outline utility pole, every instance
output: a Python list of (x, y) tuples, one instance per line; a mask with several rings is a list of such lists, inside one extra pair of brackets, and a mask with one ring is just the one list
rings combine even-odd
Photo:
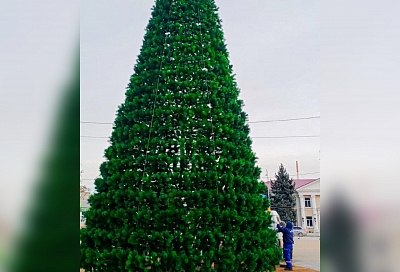
[(268, 176), (268, 170), (266, 169), (267, 184), (267, 195), (268, 199), (270, 199), (269, 194), (269, 190), (268, 183), (270, 182)]
[(297, 180), (299, 180), (299, 174), (298, 165), (298, 161), (296, 161), (296, 168), (297, 176)]

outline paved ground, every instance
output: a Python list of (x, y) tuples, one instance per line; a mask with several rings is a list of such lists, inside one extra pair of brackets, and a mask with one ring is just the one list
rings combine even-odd
[[(320, 270), (316, 270), (308, 268), (293, 266), (293, 271), (300, 272), (316, 272)], [(275, 272), (285, 272), (287, 271), (283, 269), (285, 268), (281, 268), (279, 266)]]
[[(300, 237), (302, 238), (295, 237), (295, 241), (293, 253), (293, 271), (304, 272), (309, 272), (320, 271), (320, 242), (319, 237)], [(276, 272), (284, 272), (283, 268), (278, 266)], [(80, 271), (83, 272), (82, 268)]]
[(294, 266), (298, 266), (313, 269), (320, 272), (320, 242), (319, 237), (300, 237), (302, 238), (295, 237), (294, 243), (293, 258), (292, 262)]

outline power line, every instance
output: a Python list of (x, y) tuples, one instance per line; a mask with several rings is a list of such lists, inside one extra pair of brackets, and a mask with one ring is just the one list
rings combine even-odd
[(111, 125), (114, 123), (102, 122), (98, 122), (86, 121), (82, 121), (79, 123), (90, 124), (104, 124)]
[[(299, 175), (304, 175), (317, 174), (321, 172), (311, 172), (313, 173), (308, 173), (301, 174)], [(96, 180), (94, 179), (80, 179), (83, 180)], [(262, 177), (259, 179), (266, 179), (266, 177)], [(288, 175), (291, 176), (297, 176), (295, 175)]]
[[(316, 137), (320, 137), (320, 135), (292, 135), (288, 136), (273, 136), (269, 137), (269, 136), (264, 137), (262, 136), (250, 137), (253, 139), (268, 139), (285, 138), (307, 138)], [(86, 136), (79, 136), (82, 138), (108, 138), (110, 137), (94, 136), (88, 136), (84, 135)]]
[[(299, 173), (299, 175), (309, 175), (314, 174), (318, 174), (321, 172), (312, 172), (310, 173), (302, 173), (304, 174)], [(293, 176), (298, 176), (296, 174), (294, 175), (288, 175), (292, 177)], [(266, 179), (266, 177), (262, 177), (259, 179)]]
[(268, 120), (252, 121), (247, 122), (250, 123), (262, 123), (275, 122), (292, 121), (303, 120), (312, 119), (316, 119), (321, 117), (319, 116), (313, 116), (311, 117), (296, 118), (284, 119)]
[(82, 138), (110, 138), (108, 137), (94, 136), (93, 136), (79, 136)]
[[(313, 172), (311, 173), (303, 173), (305, 174), (298, 173), (301, 175), (305, 175), (314, 174), (318, 174), (321, 172)], [(296, 175), (291, 175), (294, 176)]]
[(282, 138), (307, 138), (316, 137), (320, 137), (320, 135), (292, 135), (288, 136), (270, 136), (272, 137), (266, 136), (267, 137), (262, 136), (250, 137), (253, 139), (265, 139)]
[[(276, 122), (293, 121), (304, 120), (313, 119), (317, 119), (321, 117), (319, 116), (312, 116), (310, 117), (293, 118), (285, 119), (266, 120), (253, 121), (249, 121), (246, 123), (265, 123)], [(93, 124), (108, 125), (112, 125), (113, 123), (108, 122), (104, 122), (86, 121), (82, 121), (79, 123), (86, 124)]]

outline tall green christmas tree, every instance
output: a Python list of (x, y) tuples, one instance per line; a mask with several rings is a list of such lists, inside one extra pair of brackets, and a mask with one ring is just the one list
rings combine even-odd
[(279, 171), (275, 175), (275, 181), (271, 182), (272, 195), (271, 200), (271, 208), (277, 211), (280, 216), (281, 220), (286, 221), (284, 222), (290, 221), (294, 223), (296, 222), (296, 209), (295, 188), (295, 184), (291, 178), (282, 164), (279, 167)]
[(119, 107), (109, 146), (105, 152), (106, 161), (100, 166), (101, 178), (95, 180), (96, 191), (89, 200), (91, 207), (85, 214), (87, 228), (81, 231), (81, 266), (87, 271), (164, 271), (263, 271), (272, 271), (279, 262), (281, 253), (276, 246), (276, 233), (268, 228), (271, 221), (266, 211), (269, 203), (260, 196), (264, 191), (264, 185), (258, 181), (261, 170), (255, 166), (256, 158), (251, 149), (247, 116), (242, 110), (243, 101), (238, 100), (239, 91), (229, 61), (217, 8), (213, 0), (158, 0), (153, 8), (141, 50), (127, 89), (125, 102)]
[(14, 272), (59, 271), (77, 271), (79, 264), (76, 237), (79, 233), (77, 215), (77, 208), (78, 198), (77, 191), (79, 178), (76, 174), (79, 170), (79, 127), (78, 123), (79, 117), (79, 83), (79, 57), (73, 65), (73, 72), (68, 81), (68, 85), (64, 87), (62, 101), (59, 111), (56, 116), (55, 123), (48, 145), (50, 148), (44, 159), (37, 187), (34, 192), (32, 201), (27, 212), (25, 221), (26, 229), (16, 237), (15, 255), (7, 271)]

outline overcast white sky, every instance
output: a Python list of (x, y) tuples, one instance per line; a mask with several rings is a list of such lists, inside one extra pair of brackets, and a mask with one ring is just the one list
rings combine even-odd
[[(244, 110), (248, 113), (250, 121), (296, 118), (319, 116), (320, 111), (319, 102), (319, 7), (317, 1), (260, 1), (252, 0), (246, 1), (218, 0), (217, 2), (230, 57), (245, 106)], [(138, 55), (154, 1), (107, 1), (87, 0), (81, 2), (80, 32), (81, 50), (81, 121), (113, 122), (117, 108), (124, 100), (125, 90)], [(263, 170), (262, 176), (266, 176), (266, 168), (271, 176), (277, 171), (280, 163), (284, 164), (290, 174), (295, 174), (295, 161), (299, 161), (300, 178), (310, 178), (319, 177), (319, 161), (320, 140), (315, 138), (253, 139), (253, 149), (259, 159), (258, 164)], [(251, 136), (320, 135), (319, 119), (297, 121), (251, 124)], [(92, 180), (99, 175), (99, 166), (103, 159), (103, 151), (108, 145), (107, 139), (81, 138), (81, 167), (84, 172), (82, 176), (86, 185), (92, 187)], [(110, 136), (112, 125), (81, 124), (81, 136)]]
[(30, 205), (31, 197), (42, 170), (43, 159), (49, 151), (49, 140), (54, 132), (54, 123), (58, 116), (61, 97), (71, 76), (71, 68), (76, 56), (76, 52), (79, 41), (79, 3), (73, 1), (22, 0), (18, 1), (0, 1), (0, 122), (1, 126), (0, 133), (0, 229), (4, 219), (9, 224), (15, 224), (23, 215), (21, 211)]

